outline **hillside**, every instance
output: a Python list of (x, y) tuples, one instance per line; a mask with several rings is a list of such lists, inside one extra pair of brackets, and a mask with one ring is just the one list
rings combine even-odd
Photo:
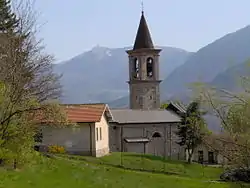
[[(163, 98), (169, 98), (174, 96), (181, 99), (182, 97), (187, 95), (188, 91), (189, 84), (197, 81), (208, 82), (212, 82), (215, 78), (217, 76), (225, 71), (231, 67), (235, 66), (244, 62), (250, 58), (250, 26), (248, 26), (235, 32), (227, 35), (206, 46), (198, 51), (194, 54), (181, 66), (177, 68), (162, 82), (161, 87), (161, 93)], [(215, 82), (220, 82), (219, 80), (224, 78), (218, 77)]]
[[(54, 69), (56, 73), (63, 74), (61, 81), (64, 90), (62, 100), (65, 103), (75, 103), (98, 102), (105, 102), (114, 100), (127, 95), (128, 93), (128, 85), (126, 82), (128, 78), (128, 57), (126, 53), (127, 48), (115, 48), (115, 49), (98, 46), (80, 55), (62, 63), (55, 65)], [(160, 75), (162, 80), (173, 71), (177, 67), (183, 64), (190, 55), (191, 53), (181, 49), (169, 47), (160, 47), (162, 50), (160, 58)]]
[[(218, 179), (222, 169), (213, 167), (207, 167), (196, 164), (187, 165), (186, 163), (179, 161), (171, 161), (156, 157), (145, 155), (132, 154), (128, 153), (123, 154), (123, 160), (121, 160), (121, 154), (117, 153), (101, 158), (92, 158), (80, 157), (68, 158), (67, 156), (54, 159), (42, 159), (36, 165), (31, 163), (29, 167), (16, 171), (6, 170), (0, 169), (0, 180), (1, 187), (8, 188), (42, 188), (46, 187), (61, 188), (66, 188), (70, 187), (75, 188), (80, 188), (84, 187), (93, 188), (115, 187), (132, 188), (162, 188), (166, 187), (185, 188), (202, 188), (206, 187), (215, 188), (228, 188), (233, 185), (228, 183), (218, 182), (212, 182)], [(121, 161), (123, 161), (125, 165), (121, 166)], [(147, 168), (153, 171), (151, 172), (147, 171)]]
[(128, 108), (129, 106), (129, 95), (128, 95), (121, 97), (115, 100), (109, 101), (108, 100), (108, 105), (112, 108)]
[(233, 92), (242, 91), (243, 87), (242, 86), (242, 82), (241, 77), (244, 76), (250, 76), (250, 66), (249, 61), (246, 61), (246, 62), (232, 67), (221, 73), (215, 77), (211, 83), (211, 85), (215, 86), (216, 87), (225, 89)]

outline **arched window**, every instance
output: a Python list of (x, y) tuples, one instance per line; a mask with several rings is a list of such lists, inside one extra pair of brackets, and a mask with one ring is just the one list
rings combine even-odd
[(148, 58), (147, 59), (147, 77), (152, 77), (153, 75), (153, 59), (154, 58), (150, 57)]
[(134, 63), (133, 61), (134, 69), (134, 78), (139, 78), (139, 62), (137, 58), (134, 58)]
[(161, 135), (159, 132), (155, 132), (152, 137), (154, 138), (158, 138), (162, 136)]

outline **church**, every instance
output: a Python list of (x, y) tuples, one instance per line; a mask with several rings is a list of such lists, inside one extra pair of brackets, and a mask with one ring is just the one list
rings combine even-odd
[(110, 140), (110, 150), (115, 151), (130, 152), (145, 153), (167, 157), (171, 157), (178, 158), (182, 156), (183, 152), (176, 142), (178, 138), (176, 137), (175, 133), (177, 130), (177, 126), (181, 121), (179, 116), (171, 111), (160, 109), (160, 85), (161, 81), (159, 78), (159, 58), (161, 50), (154, 47), (150, 32), (143, 11), (142, 12), (141, 17), (134, 44), (133, 49), (127, 51), (129, 68), (129, 79), (128, 81), (130, 97), (130, 109), (111, 109), (111, 113), (113, 117), (112, 121), (109, 126)]
[[(160, 109), (160, 85), (161, 81), (159, 78), (159, 58), (161, 50), (154, 47), (150, 32), (145, 17), (144, 12), (142, 11), (139, 25), (135, 39), (134, 45), (132, 49), (127, 51), (128, 57), (128, 65), (129, 73), (127, 82), (129, 87), (130, 99), (130, 107), (127, 109), (109, 109), (108, 104), (93, 104), (63, 105), (67, 115), (68, 120), (78, 125), (73, 127), (58, 128), (47, 126), (43, 126), (43, 139), (42, 143), (45, 147), (51, 145), (61, 145), (65, 147), (66, 151), (73, 154), (90, 155), (98, 157), (106, 155), (112, 152), (131, 152), (148, 154), (177, 159), (184, 159), (185, 155), (184, 149), (175, 143), (178, 139), (176, 133), (178, 125), (181, 123), (181, 119), (176, 110)], [(175, 106), (174, 108), (178, 111), (184, 110)]]

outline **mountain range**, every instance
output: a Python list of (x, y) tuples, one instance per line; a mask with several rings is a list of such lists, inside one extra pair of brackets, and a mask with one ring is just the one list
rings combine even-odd
[[(161, 46), (162, 50), (160, 58), (160, 76), (162, 80), (161, 87), (161, 100), (180, 100), (186, 104), (189, 100), (192, 92), (189, 89), (189, 84), (196, 82), (202, 82), (232, 91), (240, 91), (241, 89), (239, 80), (237, 78), (250, 75), (249, 63), (250, 55), (250, 25), (232, 33), (227, 34), (195, 52), (189, 52), (185, 50), (177, 48)], [(132, 47), (120, 48), (111, 48), (96, 46), (90, 50), (79, 55), (69, 60), (54, 66), (55, 73), (63, 74), (61, 81), (64, 91), (61, 99), (63, 103), (78, 103), (101, 102), (107, 103), (114, 108), (128, 107), (128, 85), (126, 82), (128, 78), (128, 57), (125, 51)], [(217, 127), (218, 120), (211, 118), (207, 118), (212, 121), (213, 127)]]
[[(115, 100), (128, 95), (128, 85), (126, 82), (128, 79), (128, 56), (125, 51), (131, 48), (111, 48), (96, 46), (90, 50), (71, 59), (62, 63), (55, 64), (54, 69), (56, 73), (62, 74), (61, 83), (63, 86), (63, 95), (61, 99), (63, 103), (74, 103), (107, 102)], [(181, 49), (169, 47), (158, 47), (162, 49), (160, 60), (161, 61), (160, 68), (160, 75), (161, 79), (165, 79), (173, 70), (184, 63), (192, 54), (192, 53)]]
[(239, 77), (242, 73), (246, 74), (248, 70), (245, 66), (245, 63), (249, 60), (250, 56), (250, 25), (244, 28), (232, 33), (228, 34), (225, 36), (202, 48), (195, 53), (181, 66), (177, 68), (168, 75), (161, 85), (161, 92), (163, 99), (168, 98), (173, 98), (180, 99), (185, 98), (188, 94), (189, 84), (195, 82), (201, 82), (208, 83), (222, 87), (230, 86), (226, 88), (233, 90), (237, 88), (235, 78)]
[[(243, 88), (240, 87), (240, 76), (246, 76), (250, 75), (249, 63), (250, 53), (250, 25), (237, 31), (228, 34), (206, 46), (194, 53), (190, 53), (185, 63), (182, 64), (171, 71), (166, 77), (161, 84), (161, 101), (170, 100), (179, 100), (187, 104), (193, 92), (189, 88), (191, 83), (200, 82), (209, 83), (210, 85), (226, 89), (232, 91), (239, 91)], [(128, 107), (128, 103), (129, 99), (126, 95), (109, 103), (110, 106), (119, 108), (122, 107)]]
[[(162, 102), (168, 100), (179, 100), (185, 103), (189, 101), (192, 93), (189, 89), (189, 84), (196, 82), (204, 82), (214, 86), (232, 91), (238, 91), (242, 90), (238, 77), (250, 75), (249, 63), (250, 55), (250, 25), (224, 36), (207, 45), (196, 52), (189, 52), (185, 50), (177, 48), (160, 46), (162, 50), (160, 58), (160, 76), (162, 80), (161, 87), (161, 98)], [(63, 95), (61, 99), (62, 103), (79, 103), (102, 102), (108, 103), (113, 108), (117, 108), (128, 107), (128, 85), (126, 82), (128, 79), (128, 57), (125, 51), (132, 47), (118, 48), (110, 48), (97, 46), (67, 61), (54, 65), (54, 69), (56, 73), (63, 74), (61, 81), (63, 88)], [(209, 116), (206, 120), (210, 121), (210, 128), (218, 130), (218, 119)]]

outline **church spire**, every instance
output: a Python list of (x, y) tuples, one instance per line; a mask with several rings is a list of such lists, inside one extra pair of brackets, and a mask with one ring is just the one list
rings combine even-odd
[(142, 12), (139, 26), (138, 28), (136, 37), (134, 45), (133, 50), (141, 49), (145, 49), (145, 48), (149, 49), (153, 49), (154, 47), (149, 30), (147, 24), (144, 14), (143, 5), (142, 6)]
[(161, 81), (159, 78), (159, 58), (161, 49), (155, 49), (153, 44), (143, 11), (143, 3), (142, 5), (142, 12), (140, 22), (138, 29), (133, 49), (125, 51), (129, 54), (129, 82), (128, 80), (130, 95), (130, 109), (140, 109), (144, 110), (155, 109), (160, 109), (160, 85)]

